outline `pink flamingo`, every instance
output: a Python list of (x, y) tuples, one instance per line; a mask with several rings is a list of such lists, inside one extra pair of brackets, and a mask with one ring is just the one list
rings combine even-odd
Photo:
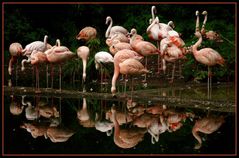
[(47, 61), (47, 59), (46, 54), (40, 51), (38, 51), (34, 50), (31, 54), (30, 59), (31, 57), (31, 64), (34, 65), (35, 65), (36, 69), (36, 91), (34, 92), (39, 93), (40, 93), (39, 84), (39, 64), (44, 63), (48, 62)]
[[(133, 28), (131, 31), (132, 37), (130, 39), (130, 44), (134, 51), (135, 51), (143, 56), (145, 56), (146, 57), (145, 64), (145, 68), (147, 69), (147, 56), (151, 55), (155, 55), (159, 54), (159, 50), (151, 43), (147, 41), (143, 41), (138, 35), (137, 37), (137, 33), (136, 29)], [(145, 74), (145, 78), (144, 82), (146, 82), (146, 76)]]
[(114, 59), (114, 74), (112, 80), (111, 93), (112, 91), (113, 96), (115, 96), (116, 90), (116, 82), (118, 77), (120, 73), (120, 69), (119, 64), (126, 60), (126, 59), (133, 58), (138, 59), (136, 60), (141, 60), (143, 57), (136, 52), (132, 50), (124, 49), (119, 51), (115, 54)]
[[(12, 75), (12, 71), (13, 63), (14, 65), (17, 61), (17, 58), (20, 56), (22, 56), (22, 51), (23, 49), (21, 44), (16, 42), (14, 43), (13, 43), (9, 46), (9, 50), (11, 57), (11, 59), (9, 61), (8, 71), (9, 75)], [(12, 83), (10, 78), (9, 82), (9, 86), (12, 86)], [(16, 68), (16, 80), (17, 78), (17, 71), (18, 65)]]
[(202, 140), (198, 133), (199, 132), (205, 133), (206, 134), (210, 134), (218, 130), (225, 121), (223, 116), (216, 117), (208, 116), (209, 117), (205, 117), (199, 120), (197, 120), (192, 130), (192, 133), (194, 137), (195, 137), (198, 142), (199, 143), (195, 145), (194, 149), (200, 149), (202, 145)]
[(119, 147), (127, 149), (127, 148), (131, 148), (135, 146), (141, 141), (143, 140), (144, 134), (148, 131), (144, 128), (136, 128), (124, 129), (120, 129), (120, 126), (116, 118), (117, 116), (116, 109), (114, 104), (112, 108), (111, 108), (113, 120), (112, 121), (114, 125), (114, 143)]
[(32, 62), (31, 61), (31, 54), (34, 50), (43, 52), (47, 50), (47, 41), (48, 37), (46, 34), (44, 37), (44, 42), (40, 41), (35, 41), (25, 46), (24, 50), (21, 51), (24, 53), (23, 56), (27, 56), (29, 58), (27, 59), (23, 59), (21, 63), (22, 66), (21, 69), (23, 72), (25, 69), (25, 65), (24, 67), (25, 62), (28, 63)]
[(211, 79), (212, 76), (211, 69), (210, 67), (215, 65), (218, 64), (222, 66), (224, 65), (225, 61), (223, 57), (216, 51), (211, 48), (204, 48), (200, 50), (197, 50), (198, 46), (202, 43), (202, 36), (200, 32), (196, 32), (195, 35), (195, 36), (200, 39), (192, 46), (192, 51), (195, 59), (199, 62), (203, 64), (208, 66), (208, 90), (211, 89), (212, 80)]
[(61, 68), (61, 64), (66, 61), (74, 57), (75, 57), (76, 54), (70, 51), (67, 47), (63, 46), (53, 46), (52, 48), (45, 51), (44, 53), (46, 54), (48, 62), (52, 64), (59, 64), (60, 73), (59, 74), (59, 89), (61, 92), (61, 76), (62, 72)]
[(112, 45), (117, 43), (120, 42), (129, 43), (129, 38), (126, 36), (129, 36), (121, 33), (115, 33), (111, 38), (107, 38), (106, 40), (106, 44), (109, 46), (113, 46)]
[[(144, 67), (139, 61), (133, 58), (130, 58), (125, 60), (121, 63), (119, 63), (120, 71), (121, 74), (126, 75), (132, 75), (130, 76), (137, 75), (146, 74), (150, 72), (146, 69)], [(133, 78), (131, 78), (131, 97), (132, 99), (133, 83)], [(125, 86), (125, 91), (126, 89), (126, 88)], [(126, 86), (126, 84), (124, 85)]]
[(10, 62), (9, 60), (9, 64), (8, 71), (9, 75), (12, 75), (12, 66), (16, 61), (17, 57), (21, 56), (22, 55), (22, 51), (23, 49), (21, 44), (16, 42), (14, 43), (13, 43), (9, 46), (9, 50), (11, 57)]
[[(167, 38), (164, 38), (160, 43), (160, 50), (163, 60), (167, 61), (168, 62), (172, 62), (174, 63), (172, 72), (172, 76), (170, 82), (171, 83), (173, 82), (174, 78), (175, 66), (175, 62), (180, 59), (185, 58), (184, 54), (186, 54), (186, 51), (184, 47), (185, 43), (184, 42), (179, 36), (179, 35), (176, 31), (172, 30), (174, 31), (169, 31), (168, 34)], [(164, 61), (163, 62), (163, 70), (165, 74), (166, 66), (166, 65)]]
[(113, 26), (112, 28), (113, 22), (113, 21), (111, 17), (109, 16), (107, 16), (106, 21), (106, 26), (110, 21), (110, 23), (106, 31), (105, 36), (107, 38), (111, 38), (114, 34), (119, 33), (123, 33), (121, 34), (127, 35), (128, 33), (127, 29), (123, 28), (125, 27), (119, 26)]
[(87, 61), (89, 56), (90, 50), (87, 46), (80, 46), (79, 48), (78, 46), (77, 53), (78, 57), (82, 59), (83, 65), (83, 72), (82, 79), (82, 83), (85, 83), (86, 79), (86, 73)]
[(77, 40), (81, 40), (81, 39), (87, 42), (88, 41), (96, 38), (97, 32), (95, 28), (91, 27), (86, 27), (82, 29), (76, 37)]
[(101, 78), (101, 84), (103, 84), (103, 73), (102, 64), (113, 63), (114, 61), (113, 57), (110, 53), (103, 51), (99, 51), (101, 52), (96, 53), (94, 57), (95, 64), (96, 70), (98, 70), (100, 66)]
[(130, 44), (129, 43), (117, 41), (117, 43), (115, 40), (115, 43), (111, 45), (109, 49), (111, 54), (114, 55), (119, 51), (125, 49), (133, 50), (132, 49), (132, 48)]
[(44, 137), (48, 138), (49, 137), (52, 142), (55, 143), (62, 142), (66, 142), (71, 136), (75, 134), (75, 131), (72, 130), (67, 128), (61, 127), (48, 127), (47, 131), (46, 132), (46, 136)]

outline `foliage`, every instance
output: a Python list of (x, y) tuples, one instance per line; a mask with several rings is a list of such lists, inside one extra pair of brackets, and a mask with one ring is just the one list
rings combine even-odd
[[(149, 20), (151, 17), (151, 4), (140, 5), (132, 4), (127, 5), (123, 4), (115, 5), (101, 5), (97, 4), (91, 5), (84, 4), (72, 5), (55, 5), (54, 9), (51, 5), (5, 5), (4, 10), (4, 60), (9, 60), (9, 56), (6, 52), (11, 42), (20, 42), (24, 46), (33, 41), (42, 40), (46, 33), (49, 37), (49, 43), (54, 43), (58, 37), (61, 41), (62, 45), (66, 46), (75, 53), (79, 46), (84, 45), (90, 47), (90, 55), (87, 68), (87, 72), (89, 76), (95, 78), (96, 71), (94, 67), (94, 55), (99, 51), (108, 51), (104, 35), (108, 26), (104, 23), (107, 16), (111, 16), (113, 20), (113, 25), (121, 25), (130, 31), (132, 28), (136, 28), (138, 33), (142, 35), (145, 40), (150, 41), (145, 31), (149, 25)], [(233, 81), (235, 76), (235, 5), (223, 5), (217, 4), (213, 5), (201, 4), (197, 5), (189, 4), (159, 4), (154, 6), (156, 6), (157, 12), (160, 22), (165, 23), (172, 20), (176, 26), (175, 30), (181, 34), (181, 38), (185, 41), (186, 46), (191, 46), (198, 40), (194, 37), (195, 27), (195, 11), (198, 10), (201, 14), (203, 10), (208, 10), (208, 18), (206, 30), (214, 30), (220, 34), (224, 42), (219, 44), (208, 40), (204, 40), (200, 48), (211, 47), (220, 53), (225, 59), (226, 63), (224, 67), (217, 66), (213, 67), (213, 78), (218, 81)], [(195, 61), (193, 54), (188, 54), (187, 59), (184, 64), (183, 74), (186, 80), (190, 80), (194, 78), (204, 81), (207, 77), (206, 73), (207, 67)], [(82, 61), (77, 58), (66, 63), (63, 68), (64, 72), (64, 79), (66, 79), (74, 73), (78, 76), (82, 76)], [(75, 39), (75, 37), (82, 28), (87, 26), (91, 26), (97, 28), (97, 38), (86, 43)], [(202, 25), (203, 15), (200, 16), (200, 26)]]

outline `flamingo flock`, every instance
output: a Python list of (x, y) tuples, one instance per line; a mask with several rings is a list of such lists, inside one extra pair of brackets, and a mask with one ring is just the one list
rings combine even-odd
[[(224, 65), (225, 61), (223, 57), (216, 51), (211, 48), (204, 48), (198, 51), (198, 46), (205, 40), (213, 40), (218, 42), (222, 42), (219, 35), (213, 31), (206, 31), (205, 28), (208, 14), (207, 11), (203, 11), (204, 19), (201, 31), (199, 27), (199, 12), (196, 10), (196, 23), (195, 36), (199, 39), (196, 43), (189, 47), (186, 47), (184, 42), (179, 33), (173, 29), (175, 28), (173, 21), (169, 21), (167, 24), (160, 22), (159, 17), (155, 15), (156, 13), (156, 7), (152, 5), (151, 10), (152, 17), (149, 21), (149, 25), (146, 30), (146, 32), (150, 40), (156, 41), (157, 45), (156, 46), (149, 41), (144, 40), (142, 36), (138, 33), (136, 28), (133, 28), (129, 31), (125, 28), (121, 26), (113, 26), (113, 18), (107, 15), (105, 24), (109, 26), (108, 27), (105, 33), (105, 43), (108, 47), (108, 51), (91, 52), (90, 48), (86, 46), (79, 46), (76, 53), (75, 53), (65, 46), (60, 46), (60, 41), (58, 38), (56, 46), (51, 46), (47, 41), (48, 37), (46, 34), (43, 41), (35, 41), (29, 44), (23, 49), (20, 43), (11, 43), (9, 50), (12, 57), (9, 62), (9, 75), (12, 75), (12, 66), (19, 55), (25, 56), (28, 58), (22, 60), (22, 71), (25, 71), (24, 63), (30, 63), (36, 67), (36, 92), (40, 92), (39, 85), (39, 75), (38, 64), (44, 64), (59, 65), (60, 72), (59, 77), (59, 90), (61, 90), (61, 76), (62, 72), (61, 67), (64, 62), (69, 61), (73, 58), (78, 56), (82, 61), (83, 65), (82, 84), (86, 82), (87, 75), (86, 72), (88, 59), (89, 61), (90, 54), (94, 53), (95, 65), (97, 70), (100, 66), (101, 72), (101, 85), (103, 81), (103, 65), (107, 63), (114, 63), (114, 70), (111, 82), (111, 92), (114, 97), (117, 92), (116, 85), (119, 75), (145, 75), (145, 79), (141, 82), (147, 82), (146, 78), (146, 74), (149, 73), (147, 57), (153, 55), (157, 55), (158, 73), (162, 70), (165, 73), (167, 62), (172, 62), (174, 65), (172, 71), (172, 76), (169, 82), (173, 84), (175, 69), (175, 62), (186, 58), (185, 54), (192, 54), (197, 62), (208, 66), (208, 87), (211, 88), (211, 71), (210, 67), (217, 64)], [(76, 39), (85, 41), (86, 43), (93, 39), (97, 38), (97, 30), (92, 27), (88, 26), (83, 28), (76, 37)], [(53, 69), (51, 74), (53, 83)], [(144, 60), (144, 66), (141, 64)], [(161, 60), (161, 69), (160, 66), (160, 58)]]

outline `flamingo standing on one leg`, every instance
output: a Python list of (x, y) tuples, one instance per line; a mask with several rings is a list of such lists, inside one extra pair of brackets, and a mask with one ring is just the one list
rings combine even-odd
[(97, 32), (95, 28), (91, 27), (86, 27), (82, 29), (76, 37), (77, 40), (83, 40), (87, 42), (90, 40), (95, 39), (97, 34)]
[[(17, 62), (17, 58), (22, 55), (22, 51), (23, 49), (21, 44), (16, 42), (14, 43), (13, 43), (9, 46), (9, 50), (11, 57), (10, 61), (9, 62), (8, 71), (9, 75), (12, 75), (12, 70), (13, 64)], [(9, 86), (12, 86), (11, 81), (10, 79), (9, 82)], [(17, 78), (17, 66), (16, 68), (16, 80)]]
[(115, 54), (114, 59), (114, 74), (112, 79), (111, 94), (112, 92), (113, 96), (115, 96), (116, 90), (116, 82), (120, 73), (120, 69), (119, 64), (126, 60), (126, 59), (133, 58), (138, 59), (136, 60), (140, 60), (144, 57), (140, 55), (136, 52), (132, 50), (124, 49), (119, 51)]
[(89, 56), (90, 50), (87, 46), (81, 46), (77, 49), (77, 53), (78, 57), (80, 57), (82, 59), (83, 65), (83, 72), (82, 79), (82, 83), (85, 83), (86, 79), (86, 73), (87, 61)]
[(103, 84), (103, 73), (102, 64), (112, 63), (114, 62), (113, 57), (110, 53), (103, 51), (99, 51), (101, 52), (96, 53), (94, 59), (95, 57), (95, 66), (97, 70), (98, 70), (100, 66), (101, 78), (101, 84)]
[(223, 66), (225, 61), (223, 57), (216, 51), (211, 48), (204, 48), (200, 50), (197, 50), (198, 46), (202, 43), (202, 36), (200, 32), (196, 32), (195, 35), (195, 36), (200, 39), (192, 46), (192, 51), (195, 59), (199, 62), (203, 64), (208, 66), (208, 91), (209, 89), (211, 90), (212, 82), (211, 77), (212, 79), (212, 75), (210, 67), (215, 65), (218, 64), (222, 66)]

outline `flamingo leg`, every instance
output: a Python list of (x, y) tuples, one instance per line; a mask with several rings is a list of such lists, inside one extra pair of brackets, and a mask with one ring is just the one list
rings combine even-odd
[(173, 67), (171, 80), (168, 82), (173, 83), (174, 79), (175, 69), (176, 65), (174, 61)]
[[(145, 67), (147, 70), (147, 57), (146, 55), (145, 63)], [(147, 74), (146, 72), (145, 77), (143, 81), (144, 82), (148, 81), (147, 80)]]
[[(126, 87), (127, 83), (126, 78), (128, 77), (125, 77), (124, 84), (124, 96), (126, 96)], [(127, 76), (127, 75), (126, 74), (126, 76)]]
[[(158, 61), (157, 59), (158, 67), (158, 72), (157, 72), (159, 75), (160, 71), (160, 54), (158, 54)], [(157, 43), (157, 48), (160, 49), (160, 44), (158, 40)]]
[(101, 86), (103, 83), (103, 72), (102, 65), (100, 65), (100, 69), (101, 77)]
[(16, 85), (17, 87), (17, 83), (18, 73), (17, 71), (18, 67), (18, 60), (17, 60), (16, 64), (16, 68), (15, 75), (16, 73), (15, 78)]
[(51, 87), (53, 90), (53, 82), (54, 72), (54, 68), (52, 63), (51, 66)]
[(208, 67), (208, 81), (207, 85), (208, 91), (208, 99), (212, 98), (211, 97), (211, 93), (210, 95), (211, 92), (211, 87), (212, 89), (211, 85), (211, 81), (212, 83), (211, 78), (211, 70), (209, 66)]
[(59, 68), (60, 72), (59, 73), (59, 89), (61, 92), (61, 83), (62, 77), (61, 79), (62, 73), (62, 65), (60, 63)]
[(46, 66), (46, 88), (48, 88), (48, 63)]
[(131, 76), (131, 99), (132, 101), (133, 89), (133, 76)]

